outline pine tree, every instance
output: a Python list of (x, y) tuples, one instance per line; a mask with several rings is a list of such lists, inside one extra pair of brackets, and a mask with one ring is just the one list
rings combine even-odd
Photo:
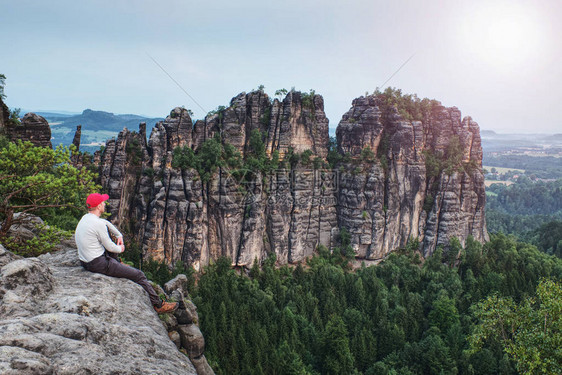
[(327, 323), (322, 339), (322, 374), (351, 374), (354, 368), (353, 357), (351, 354), (349, 346), (348, 331), (341, 317), (333, 315)]

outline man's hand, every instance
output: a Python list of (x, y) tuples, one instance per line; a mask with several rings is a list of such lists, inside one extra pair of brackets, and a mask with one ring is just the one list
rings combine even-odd
[(125, 251), (124, 240), (123, 242), (123, 237), (119, 237), (117, 238), (117, 242), (116, 244), (121, 247), (121, 253)]

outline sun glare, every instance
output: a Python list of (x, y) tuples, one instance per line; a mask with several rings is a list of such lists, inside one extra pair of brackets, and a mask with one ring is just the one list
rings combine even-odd
[(476, 55), (480, 60), (499, 67), (520, 67), (530, 62), (539, 54), (542, 35), (540, 22), (535, 10), (516, 3), (502, 3), (505, 5), (483, 5), (468, 12), (464, 20), (462, 31), (468, 52)]

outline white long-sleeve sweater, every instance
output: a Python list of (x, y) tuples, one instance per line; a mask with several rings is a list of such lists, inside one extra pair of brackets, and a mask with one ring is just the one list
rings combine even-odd
[(104, 254), (105, 250), (115, 253), (122, 253), (121, 247), (114, 243), (109, 236), (108, 229), (118, 238), (123, 236), (115, 226), (108, 221), (97, 216), (90, 212), (82, 217), (77, 226), (75, 232), (75, 238), (78, 250), (79, 259), (85, 262), (89, 262), (98, 257)]

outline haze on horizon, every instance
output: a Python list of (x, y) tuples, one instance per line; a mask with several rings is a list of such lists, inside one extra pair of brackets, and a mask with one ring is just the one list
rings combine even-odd
[[(562, 133), (562, 70), (559, 62), (562, 56), (561, 35), (562, 2), (557, 0), (513, 1), (353, 1), (347, 2), (311, 0), (214, 2), (167, 0), (159, 2), (112, 0), (74, 2), (66, 0), (46, 2), (0, 0), (0, 49), (0, 72), (6, 75), (6, 103), (12, 108), (79, 112), (87, 108), (118, 113), (131, 113), (164, 118), (174, 106), (184, 106), (192, 110), (198, 119), (219, 105), (227, 105), (232, 97), (243, 91), (248, 92), (263, 84), (270, 97), (279, 89), (314, 90), (323, 96), (331, 128), (335, 128), (353, 99), (380, 87), (410, 56), (415, 56), (386, 84), (423, 97), (435, 98), (447, 106), (457, 106), (464, 116), (469, 115), (484, 129), (505, 133)], [(148, 55), (152, 56), (204, 109), (200, 108), (167, 77)]]

